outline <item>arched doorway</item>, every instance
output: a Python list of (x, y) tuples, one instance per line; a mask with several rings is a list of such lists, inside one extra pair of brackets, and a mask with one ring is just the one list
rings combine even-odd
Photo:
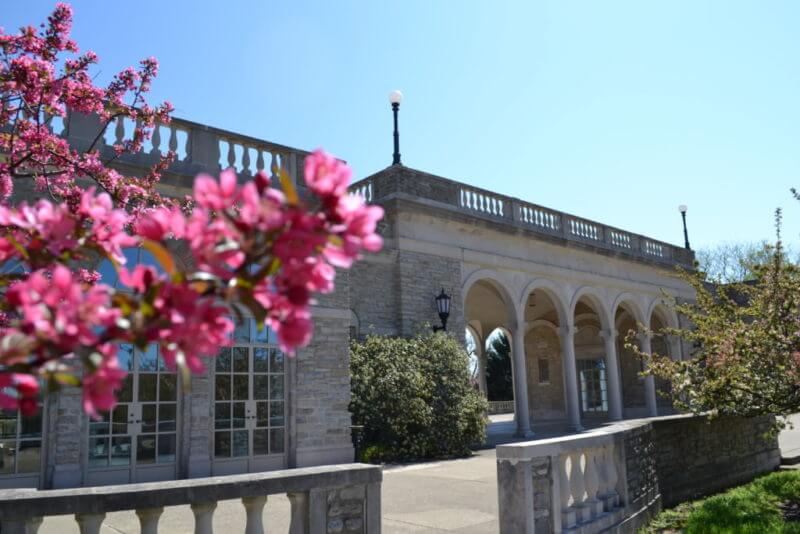
[(591, 295), (583, 295), (575, 303), (572, 320), (575, 327), (574, 345), (580, 416), (585, 426), (607, 421), (609, 417), (610, 399), (609, 388), (609, 367), (606, 357), (606, 348), (601, 333), (605, 326), (602, 305), (597, 298)]

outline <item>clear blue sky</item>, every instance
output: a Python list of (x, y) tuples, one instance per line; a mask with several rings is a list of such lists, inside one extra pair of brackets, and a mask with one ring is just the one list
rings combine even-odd
[[(177, 116), (307, 149), (321, 146), (349, 161), (360, 178), (391, 163), (391, 117), (386, 95), (397, 87), (407, 96), (401, 108), (401, 151), (406, 165), (676, 243), (683, 243), (678, 205), (688, 203), (690, 237), (695, 248), (723, 241), (753, 241), (772, 238), (772, 210), (785, 207), (785, 238), (796, 247), (800, 230), (800, 206), (788, 192), (800, 180), (800, 2), (754, 1), (586, 2), (349, 1), (192, 1), (72, 2), (76, 12), (74, 35), (81, 46), (101, 55), (100, 80), (148, 55), (159, 57), (162, 69), (152, 97), (173, 101)], [(7, 30), (43, 20), (55, 2), (27, 0), (3, 0), (0, 23)]]

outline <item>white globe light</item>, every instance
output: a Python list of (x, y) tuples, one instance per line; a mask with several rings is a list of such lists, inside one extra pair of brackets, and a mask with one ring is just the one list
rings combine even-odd
[(395, 90), (391, 92), (389, 96), (389, 100), (391, 104), (399, 104), (403, 101), (403, 96), (402, 92), (398, 90)]
[(679, 211), (682, 213), (686, 213), (688, 208), (687, 207), (686, 205), (680, 205), (679, 207)]

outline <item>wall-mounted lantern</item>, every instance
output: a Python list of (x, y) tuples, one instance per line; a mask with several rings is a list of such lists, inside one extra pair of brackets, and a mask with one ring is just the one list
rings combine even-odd
[(450, 312), (450, 305), (451, 297), (445, 293), (442, 287), (441, 293), (435, 298), (438, 314), (442, 324), (441, 326), (433, 326), (433, 332), (442, 331), (446, 331), (447, 322)]

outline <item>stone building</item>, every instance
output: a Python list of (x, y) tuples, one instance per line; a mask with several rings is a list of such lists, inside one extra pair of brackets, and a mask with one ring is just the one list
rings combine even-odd
[(665, 302), (665, 293), (675, 299), (693, 299), (693, 290), (675, 276), (675, 266), (692, 267), (694, 254), (689, 250), (530, 203), (395, 164), (353, 185), (355, 190), (386, 209), (382, 232), (386, 239), (385, 250), (358, 263), (351, 272), (350, 290), (353, 326), (358, 335), (374, 334), (411, 336), (438, 323), (435, 298), (442, 288), (452, 296), (449, 329), (460, 336), (467, 330), (476, 342), (481, 378), (485, 369), (485, 356), (481, 353), (489, 334), (501, 327), (512, 341), (512, 362), (517, 434), (528, 435), (538, 426), (581, 428), (583, 424), (668, 413), (671, 404), (656, 392), (660, 386), (652, 377), (641, 379), (642, 362), (624, 348), (626, 333), (642, 324), (654, 333), (637, 337), (641, 348), (682, 359), (684, 346), (658, 332), (666, 326), (678, 326), (678, 318)]
[[(369, 334), (411, 336), (437, 321), (434, 298), (443, 287), (452, 297), (449, 329), (462, 337), (467, 328), (480, 348), (494, 329), (504, 328), (512, 338), (517, 431), (525, 436), (542, 424), (568, 424), (575, 429), (588, 422), (655, 414), (660, 410), (654, 380), (639, 378), (640, 363), (622, 349), (622, 334), (640, 322), (655, 329), (678, 322), (662, 301), (662, 290), (677, 298), (692, 298), (691, 289), (672, 276), (675, 265), (690, 266), (694, 255), (688, 250), (398, 165), (356, 183), (353, 190), (387, 209), (381, 229), (386, 248), (338, 275), (336, 293), (319, 297), (312, 311), (315, 325), (312, 344), (290, 359), (280, 353), (271, 332), (258, 332), (250, 319), (236, 329), (232, 348), (223, 350), (207, 371), (187, 384), (162, 366), (155, 347), (143, 352), (122, 346), (122, 362), (130, 371), (129, 382), (113, 412), (104, 421), (91, 421), (81, 410), (81, 391), (68, 389), (48, 398), (39, 417), (25, 418), (6, 412), (0, 420), (0, 486), (54, 488), (197, 477), (353, 461), (350, 433), (348, 339)], [(234, 167), (244, 181), (260, 170), (283, 166), (303, 193), (302, 161), (307, 152), (176, 118), (170, 125), (158, 128), (145, 152), (115, 162), (123, 173), (140, 174), (168, 149), (179, 154), (159, 185), (165, 194), (185, 195), (199, 172), (217, 174), (221, 168)], [(95, 118), (75, 114), (52, 126), (78, 149), (87, 147), (101, 126)], [(110, 154), (112, 144), (130, 135), (132, 125), (121, 121), (107, 131), (101, 152)], [(657, 347), (680, 359), (683, 349), (672, 339), (641, 337), (642, 348)], [(130, 262), (151, 261), (142, 250), (129, 250)], [(108, 283), (114, 283), (114, 272), (103, 264), (97, 266)], [(17, 199), (33, 197), (33, 192), (17, 188)]]

